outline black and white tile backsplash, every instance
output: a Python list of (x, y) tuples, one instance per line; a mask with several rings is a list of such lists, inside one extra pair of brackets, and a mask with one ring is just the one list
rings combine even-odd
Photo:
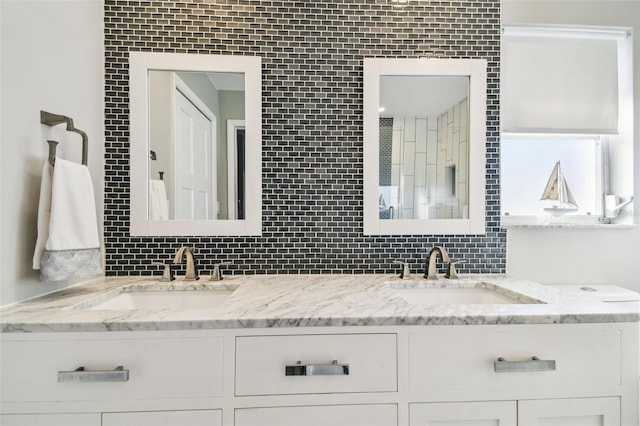
[[(206, 274), (214, 262), (230, 259), (235, 263), (226, 268), (233, 273), (387, 273), (399, 270), (393, 259), (409, 260), (414, 271), (422, 270), (427, 251), (434, 245), (443, 245), (454, 259), (465, 259), (461, 272), (496, 273), (505, 271), (506, 234), (499, 226), (499, 115), (500, 1), (441, 1), (413, 0), (399, 8), (389, 0), (267, 1), (231, 0), (149, 1), (105, 0), (106, 126), (105, 191), (105, 226), (106, 270), (108, 275), (133, 275), (159, 273), (158, 267), (149, 265), (151, 261), (171, 258), (181, 244), (196, 245), (200, 267)], [(137, 166), (129, 161), (128, 51), (144, 51), (187, 53), (254, 55), (262, 57), (263, 159), (263, 233), (261, 237), (130, 237), (129, 232), (129, 168)], [(452, 236), (448, 235), (363, 237), (362, 69), (364, 57), (486, 58), (488, 62), (487, 129), (486, 234), (480, 235)]]

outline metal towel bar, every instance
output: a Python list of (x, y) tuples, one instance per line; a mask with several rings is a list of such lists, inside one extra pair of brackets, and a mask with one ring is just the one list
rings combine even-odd
[[(82, 164), (87, 166), (88, 148), (88, 139), (87, 134), (83, 131), (74, 127), (73, 120), (69, 117), (51, 113), (44, 111), (40, 111), (41, 124), (44, 124), (51, 127), (61, 124), (66, 124), (66, 130), (72, 132), (79, 134), (82, 138)], [(52, 166), (55, 164), (56, 148), (58, 142), (50, 140), (48, 140), (49, 148), (49, 154), (48, 159)]]

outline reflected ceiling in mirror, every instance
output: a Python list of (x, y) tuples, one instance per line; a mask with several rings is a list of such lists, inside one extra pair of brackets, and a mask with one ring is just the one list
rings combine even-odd
[(130, 52), (132, 214), (131, 235), (259, 235), (261, 231), (261, 73), (260, 58), (213, 55), (195, 55)]
[(478, 233), (484, 233), (484, 184), (486, 62), (482, 60), (434, 59), (372, 59), (365, 59), (364, 104), (365, 127), (364, 132), (365, 174), (365, 235)]

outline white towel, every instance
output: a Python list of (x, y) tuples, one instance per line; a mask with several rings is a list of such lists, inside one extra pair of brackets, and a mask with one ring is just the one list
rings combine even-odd
[(49, 234), (49, 229), (51, 206), (52, 177), (53, 171), (52, 165), (46, 160), (43, 167), (38, 211), (37, 228), (37, 238), (35, 250), (33, 258), (33, 269), (39, 270), (41, 267), (41, 263), (46, 244)]
[(149, 210), (151, 220), (169, 220), (168, 206), (168, 202), (164, 180), (159, 180), (151, 179), (150, 182), (149, 200), (150, 212)]
[[(87, 167), (57, 157), (53, 173), (49, 173), (52, 166), (44, 165), (41, 192), (40, 208), (38, 220), (38, 241), (34, 258), (34, 269), (40, 267), (42, 281), (56, 281), (93, 275), (102, 273), (100, 254), (100, 243), (92, 181)], [(42, 239), (46, 240), (43, 252), (41, 245)], [(48, 214), (46, 206), (50, 203), (50, 214)], [(51, 181), (45, 177), (53, 175)]]

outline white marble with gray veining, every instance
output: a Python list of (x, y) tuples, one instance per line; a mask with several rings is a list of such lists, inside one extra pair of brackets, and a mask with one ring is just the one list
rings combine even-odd
[[(460, 280), (418, 281), (401, 280), (392, 275), (272, 275), (228, 276), (223, 282), (209, 282), (207, 276), (196, 282), (159, 283), (156, 277), (107, 277), (97, 279), (5, 308), (0, 311), (1, 332), (41, 332), (182, 330), (187, 329), (291, 327), (342, 326), (453, 325), (635, 322), (640, 319), (640, 314), (626, 312), (621, 308), (582, 296), (563, 292), (556, 288), (500, 275), (465, 275)], [(173, 289), (192, 291), (224, 289), (236, 290), (219, 306), (211, 309), (91, 310), (86, 308), (121, 291), (164, 290)], [(484, 286), (521, 302), (513, 304), (492, 304), (422, 305), (409, 303), (395, 293), (392, 287), (471, 286)]]

